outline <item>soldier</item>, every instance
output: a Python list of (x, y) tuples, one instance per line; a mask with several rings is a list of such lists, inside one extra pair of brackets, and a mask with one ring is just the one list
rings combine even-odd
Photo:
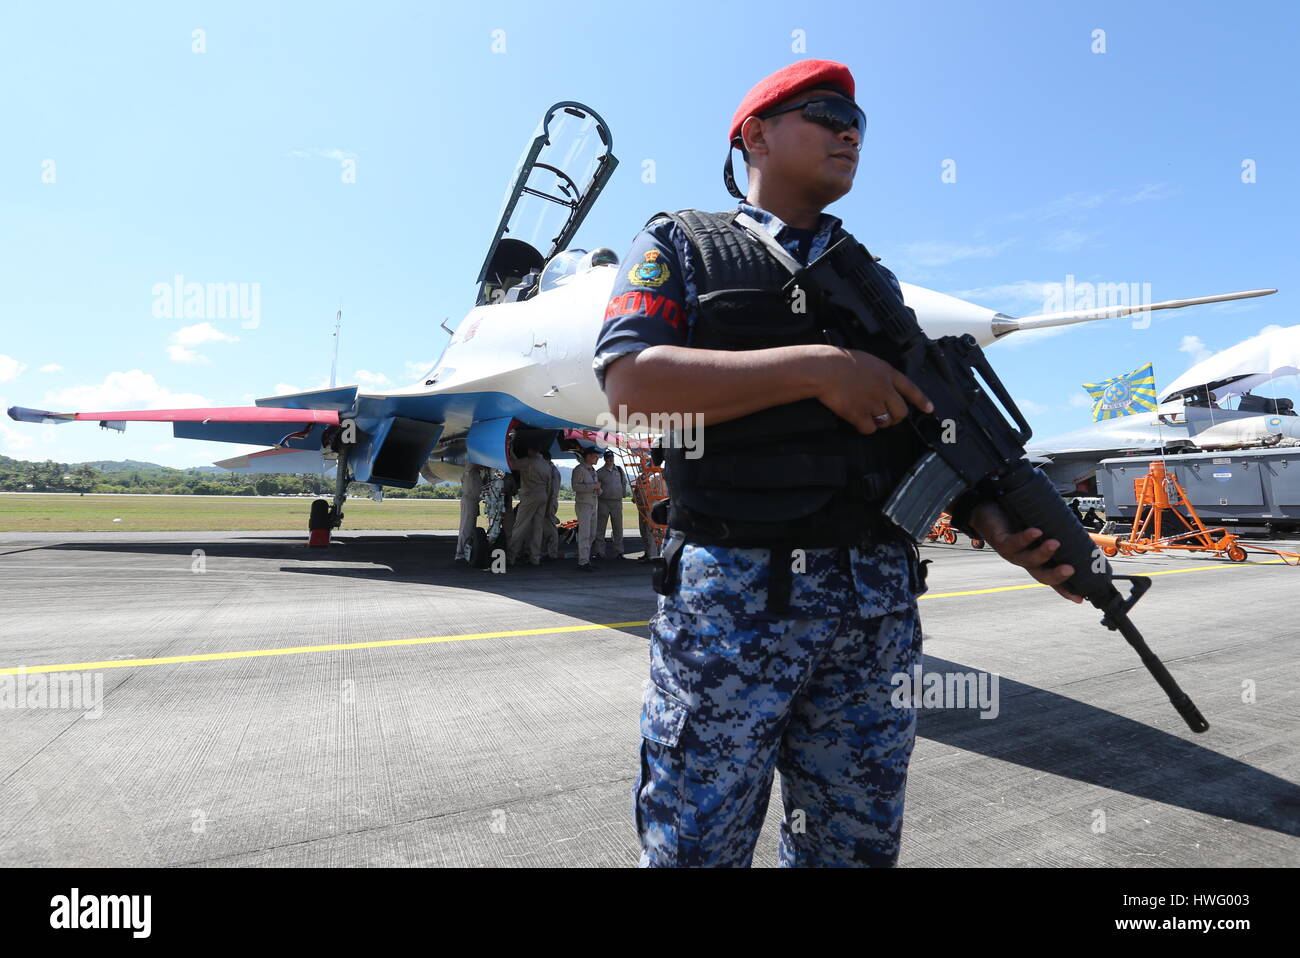
[(543, 524), (549, 500), (550, 468), (537, 449), (530, 449), (519, 463), (520, 479), (519, 501), (509, 541), (507, 562), (512, 565), (518, 562), (521, 553), (526, 547), (529, 554), (529, 563), (535, 566), (540, 564)]
[[(825, 60), (803, 60), (774, 73), (750, 90), (731, 120), (728, 142), (740, 149), (750, 178), (747, 197), (736, 188), (729, 151), (723, 179), (741, 203), (735, 212), (658, 214), (636, 238), (612, 292), (593, 363), (614, 415), (696, 414), (704, 422), (696, 456), (672, 445), (665, 449), (670, 535), (655, 567), (659, 606), (650, 628), (650, 677), (642, 704), (640, 773), (632, 795), (644, 866), (749, 865), (767, 807), (774, 768), (782, 777), (781, 865), (896, 865), (908, 767), (915, 736), (915, 708), (891, 702), (892, 677), (909, 671), (922, 653), (916, 598), (925, 588), (915, 544), (896, 535), (879, 510), (917, 453), (907, 430), (894, 429), (914, 408), (931, 413), (930, 401), (888, 362), (893, 344), (882, 338), (879, 356), (826, 343), (816, 301), (797, 305), (780, 292), (793, 273), (847, 233), (824, 208), (851, 190), (865, 121), (848, 67)], [(1044, 567), (1060, 544), (1052, 539), (1031, 550), (1039, 529), (1012, 534), (1000, 508), (964, 497), (949, 509), (1005, 557), (1077, 602), (1060, 584), (1074, 572), (1070, 566)]]
[(627, 492), (627, 481), (623, 469), (616, 464), (613, 449), (606, 449), (604, 453), (604, 466), (596, 471), (601, 485), (592, 551), (593, 558), (604, 559), (605, 533), (607, 525), (613, 524), (612, 553), (617, 557), (623, 557), (623, 525), (622, 504)]
[(559, 559), (559, 541), (557, 527), (559, 523), (558, 514), (558, 503), (562, 480), (560, 471), (552, 461), (548, 450), (542, 450), (542, 456), (547, 462), (551, 473), (548, 488), (548, 503), (544, 517), (542, 543), (543, 561)]
[(601, 486), (594, 467), (598, 454), (597, 448), (592, 447), (583, 451), (581, 463), (574, 468), (571, 478), (571, 483), (575, 496), (575, 509), (578, 520), (578, 569), (585, 571), (593, 571), (590, 562), (592, 541), (594, 537), (597, 502)]
[(460, 524), (454, 559), (456, 564), (468, 564), (469, 552), (480, 509), (480, 501), (484, 485), (489, 473), (488, 467), (469, 462), (464, 469), (461, 485), (460, 512)]

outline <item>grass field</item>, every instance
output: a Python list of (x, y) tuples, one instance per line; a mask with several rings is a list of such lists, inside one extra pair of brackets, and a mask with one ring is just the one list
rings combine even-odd
[[(245, 531), (301, 529), (306, 534), (310, 498), (279, 498), (125, 495), (4, 494), (0, 496), (0, 532), (51, 531)], [(343, 530), (453, 530), (458, 527), (459, 505), (458, 500), (390, 499), (381, 503), (351, 498), (345, 503)], [(634, 505), (624, 502), (624, 531), (636, 535), (637, 525)], [(572, 501), (559, 502), (559, 517), (562, 522), (575, 516)]]

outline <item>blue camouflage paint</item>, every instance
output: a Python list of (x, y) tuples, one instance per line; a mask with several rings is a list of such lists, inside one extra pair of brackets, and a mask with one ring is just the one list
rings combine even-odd
[(912, 546), (890, 541), (862, 550), (806, 550), (806, 570), (793, 575), (789, 613), (778, 617), (765, 613), (769, 560), (767, 550), (684, 545), (677, 592), (661, 599), (651, 626), (651, 672), (642, 707), (640, 773), (633, 795), (635, 819), (642, 846), (641, 866), (748, 866), (766, 813), (774, 769), (781, 770), (784, 810), (780, 843), (781, 866), (893, 866), (898, 858), (907, 770), (915, 737), (915, 709), (893, 706), (891, 676), (908, 671), (921, 659), (921, 632), (914, 591), (919, 586)]

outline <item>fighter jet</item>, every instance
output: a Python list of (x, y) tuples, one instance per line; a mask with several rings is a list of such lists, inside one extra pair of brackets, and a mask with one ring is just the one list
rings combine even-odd
[(1099, 422), (1085, 428), (1031, 443), (1027, 451), (1063, 494), (1096, 495), (1096, 471), (1101, 460), (1131, 454), (1164, 453), (1172, 454), (1300, 444), (1300, 417), (1295, 414), (1293, 399), (1258, 396), (1251, 391), (1274, 380), (1300, 373), (1300, 325), (1263, 332), (1199, 363), (1173, 381), (1161, 393), (1157, 410)]
[[(248, 472), (304, 473), (335, 467), (334, 502), (314, 502), (311, 529), (339, 527), (349, 481), (403, 488), (415, 487), (422, 473), (428, 479), (458, 479), (468, 461), (509, 471), (514, 447), (522, 439), (551, 448), (552, 456), (566, 455), (606, 422), (607, 404), (592, 369), (593, 347), (619, 266), (614, 250), (571, 248), (572, 240), (617, 166), (609, 126), (591, 107), (570, 100), (550, 106), (522, 153), (477, 280), (476, 302), (455, 329), (437, 364), (420, 382), (403, 389), (367, 392), (348, 386), (263, 398), (250, 407), (74, 412), (67, 413), (11, 407), (10, 418), (26, 422), (97, 421), (103, 426), (122, 430), (128, 421), (172, 422), (175, 437), (267, 446), (263, 450), (218, 462), (219, 467)], [(984, 346), (1019, 330), (1086, 322), (1138, 312), (1263, 295), (1273, 290), (1256, 290), (1151, 304), (1052, 313), (1017, 319), (939, 292), (903, 283), (903, 296), (930, 337), (969, 334)]]

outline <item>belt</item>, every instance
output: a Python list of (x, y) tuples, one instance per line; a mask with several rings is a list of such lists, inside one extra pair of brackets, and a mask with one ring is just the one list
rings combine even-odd
[[(837, 550), (836, 560), (841, 572), (850, 577), (852, 573), (850, 548), (865, 548), (878, 541), (869, 539), (857, 546), (792, 546), (788, 545), (740, 546), (728, 542), (727, 547), (742, 548), (765, 548), (770, 552), (767, 588), (767, 613), (774, 615), (788, 613), (793, 581), (793, 552), (803, 548), (833, 548)], [(676, 590), (682, 548), (686, 543), (712, 545), (719, 543), (704, 541), (690, 533), (670, 530), (660, 556), (652, 559), (653, 588), (659, 594), (670, 595)], [(919, 571), (923, 591), (925, 569), (922, 565)]]

